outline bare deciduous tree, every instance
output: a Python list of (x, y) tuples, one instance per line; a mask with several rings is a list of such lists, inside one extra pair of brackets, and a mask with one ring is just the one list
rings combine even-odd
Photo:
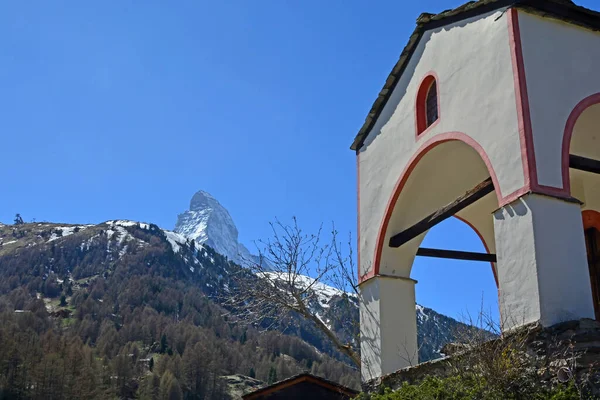
[(344, 321), (343, 329), (334, 331), (319, 314), (316, 305), (323, 296), (339, 296), (339, 301), (356, 304), (358, 300), (358, 292), (356, 271), (352, 253), (351, 238), (348, 242), (348, 253), (344, 253), (338, 239), (338, 233), (333, 226), (329, 241), (325, 243), (322, 239), (322, 227), (314, 234), (305, 233), (298, 225), (295, 217), (290, 225), (278, 221), (271, 223), (272, 238), (256, 243), (259, 250), (258, 260), (245, 260), (244, 267), (234, 276), (235, 288), (231, 288), (224, 302), (236, 317), (245, 323), (265, 327), (289, 323), (295, 315), (312, 322), (331, 342), (340, 352), (349, 357), (356, 366), (360, 367), (357, 338), (358, 330), (357, 321)]

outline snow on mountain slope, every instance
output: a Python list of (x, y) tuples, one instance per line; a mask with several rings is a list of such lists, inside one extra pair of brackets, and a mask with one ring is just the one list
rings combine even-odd
[(171, 246), (174, 252), (177, 253), (179, 252), (181, 245), (185, 245), (187, 241), (185, 237), (182, 235), (174, 232), (163, 230), (167, 238), (167, 239)]
[[(170, 278), (181, 279), (194, 285), (215, 302), (223, 301), (222, 295), (235, 285), (232, 272), (237, 270), (212, 248), (203, 247), (198, 243), (193, 244), (183, 234), (164, 230), (153, 224), (122, 220), (111, 220), (97, 225), (53, 223), (33, 223), (0, 227), (0, 263), (3, 267), (0, 272), (9, 270), (11, 264), (19, 274), (43, 271), (42, 278), (55, 277), (56, 281), (90, 279), (100, 276), (108, 276), (118, 270), (122, 273), (141, 273), (150, 267), (166, 273)], [(297, 276), (294, 280), (299, 287), (305, 288), (311, 285), (311, 289), (305, 297), (309, 310), (346, 343), (354, 343), (358, 333), (359, 309), (359, 298), (307, 276)], [(417, 305), (416, 315), (420, 347), (419, 358), (424, 361), (440, 357), (442, 346), (454, 340), (454, 332), (460, 327), (464, 332), (464, 326), (455, 320), (437, 313), (431, 309)], [(329, 354), (333, 351), (331, 345), (320, 336), (310, 322), (299, 320), (285, 328), (287, 333), (299, 336), (322, 352)], [(274, 272), (266, 272), (272, 281), (279, 276)], [(208, 234), (205, 243), (209, 243), (211, 229), (204, 229)], [(192, 232), (196, 227), (188, 225)], [(208, 227), (215, 222), (207, 221)]]
[[(301, 290), (305, 289), (309, 287), (316, 298), (319, 305), (324, 308), (328, 308), (333, 297), (336, 296), (341, 296), (345, 294), (349, 296), (355, 297), (356, 295), (352, 293), (348, 293), (318, 281), (310, 277), (302, 275), (296, 275), (293, 279), (297, 288)], [(274, 272), (265, 272), (264, 275), (269, 279), (273, 281), (280, 280), (288, 281), (288, 275), (284, 273)]]
[[(212, 196), (207, 192), (199, 191), (191, 199), (189, 210), (179, 215), (174, 232), (189, 240), (194, 239), (197, 244), (206, 244), (218, 253), (243, 266), (248, 260), (257, 261), (257, 257), (250, 254), (247, 248), (238, 242), (238, 231), (229, 212)], [(307, 303), (314, 314), (327, 326), (338, 334), (345, 342), (353, 342), (357, 335), (359, 312), (359, 298), (354, 294), (344, 292), (321, 282), (314, 282), (314, 279), (306, 276), (297, 276), (294, 280), (297, 287), (305, 288), (311, 285), (311, 289), (307, 295)], [(457, 327), (462, 326), (458, 321), (440, 314), (431, 309), (416, 304), (416, 317), (420, 347), (419, 358), (423, 361), (441, 357), (440, 349), (443, 345), (452, 341)], [(273, 281), (278, 279), (289, 280), (282, 276), (278, 278), (277, 272), (267, 272), (265, 278)], [(177, 243), (175, 237), (171, 237), (174, 251)]]
[(238, 230), (229, 213), (215, 198), (205, 191), (198, 191), (191, 199), (189, 210), (188, 210), (179, 215), (173, 232), (180, 234), (186, 238), (195, 240), (196, 243), (201, 244), (205, 243), (219, 253), (226, 256), (231, 260), (239, 264), (257, 259), (252, 255), (246, 247), (238, 242)]

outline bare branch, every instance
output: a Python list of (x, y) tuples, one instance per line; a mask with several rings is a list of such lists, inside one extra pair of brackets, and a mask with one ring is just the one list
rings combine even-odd
[(223, 303), (241, 322), (267, 329), (285, 326), (298, 317), (310, 322), (329, 339), (335, 348), (350, 359), (356, 366), (360, 366), (360, 358), (358, 354), (358, 326), (349, 321), (334, 321), (338, 328), (334, 330), (319, 314), (322, 298), (335, 298), (336, 305), (354, 307), (357, 313), (358, 293), (355, 267), (350, 236), (348, 244), (349, 251), (345, 254), (341, 251), (342, 245), (337, 240), (337, 232), (332, 224), (331, 243), (322, 243), (322, 226), (313, 234), (307, 234), (299, 227), (296, 218), (292, 218), (292, 224), (285, 224), (278, 220), (270, 224), (272, 232), (271, 239), (257, 241), (259, 253), (258, 260), (244, 260), (244, 266), (232, 277), (235, 287), (229, 290)]

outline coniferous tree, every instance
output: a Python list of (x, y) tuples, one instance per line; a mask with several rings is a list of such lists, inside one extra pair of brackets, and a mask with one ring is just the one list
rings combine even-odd
[(180, 385), (177, 379), (178, 378), (172, 378), (174, 379), (170, 381), (168, 389), (168, 394), (166, 400), (182, 400), (183, 398), (183, 393)]
[(271, 366), (269, 372), (267, 383), (270, 384), (277, 382), (277, 374), (276, 370), (274, 366)]
[(166, 334), (163, 333), (161, 337), (160, 344), (160, 353), (164, 354), (167, 349), (167, 339)]
[(160, 381), (160, 391), (159, 400), (179, 400), (183, 399), (183, 395), (180, 384), (177, 379), (171, 371), (166, 371), (163, 375)]
[(139, 389), (139, 400), (159, 400), (160, 396), (160, 382), (161, 380), (159, 376), (153, 373), (153, 374), (148, 376), (143, 380)]
[(23, 219), (19, 213), (17, 213), (14, 220), (14, 225), (20, 225), (24, 224), (24, 220)]

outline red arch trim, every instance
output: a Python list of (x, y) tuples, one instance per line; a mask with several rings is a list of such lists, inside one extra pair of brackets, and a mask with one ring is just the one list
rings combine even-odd
[(562, 171), (563, 189), (566, 194), (570, 194), (571, 189), (570, 184), (569, 164), (570, 146), (575, 125), (578, 119), (587, 108), (600, 103), (600, 93), (596, 93), (579, 102), (569, 116), (564, 131), (562, 147)]
[(529, 188), (536, 183), (532, 182), (532, 175), (535, 180), (537, 176), (536, 164), (531, 121), (529, 101), (524, 62), (521, 39), (518, 10), (512, 7), (507, 13), (509, 40), (509, 44), (511, 52), (511, 58), (513, 66), (513, 75), (518, 124), (521, 153), (522, 165), (524, 176), (524, 187)]
[(378, 233), (374, 256), (373, 267), (368, 273), (360, 277), (360, 283), (379, 274), (381, 257), (383, 249), (385, 236), (394, 207), (408, 179), (412, 172), (424, 155), (439, 144), (449, 141), (460, 141), (468, 145), (478, 152), (485, 164), (489, 172), (493, 182), (498, 201), (501, 206), (509, 203), (521, 195), (521, 190), (504, 197), (502, 197), (497, 177), (489, 158), (479, 143), (467, 135), (461, 132), (450, 132), (439, 134), (423, 143), (410, 159), (400, 176), (395, 186), (391, 196), (387, 204), (385, 213)]
[[(490, 250), (483, 236), (477, 228), (467, 220), (455, 215), (454, 217), (458, 219), (466, 224), (477, 234), (481, 241), (484, 246), (485, 249), (488, 254), (490, 253)], [(490, 264), (494, 278), (497, 287), (498, 289), (499, 285), (497, 274), (496, 271), (494, 267), (494, 263), (490, 262)]]

